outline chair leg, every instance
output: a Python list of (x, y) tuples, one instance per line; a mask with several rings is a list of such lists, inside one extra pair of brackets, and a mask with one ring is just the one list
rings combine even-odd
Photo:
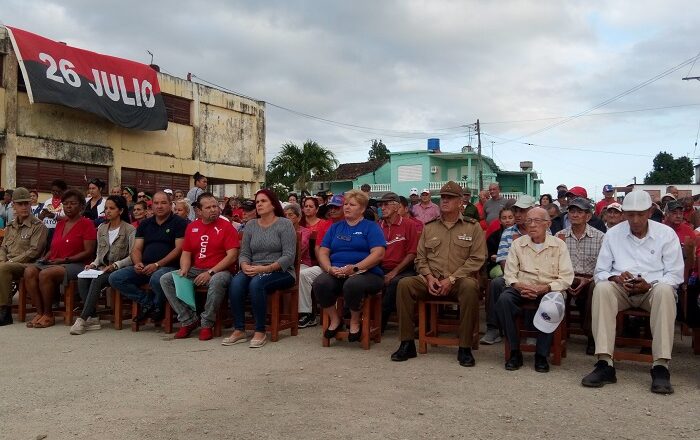
[(330, 322), (330, 318), (328, 314), (327, 314), (323, 309), (321, 313), (322, 317), (322, 346), (325, 347), (329, 347), (330, 345), (330, 339), (324, 337), (323, 335), (328, 328), (329, 328)]
[[(139, 305), (137, 301), (132, 301), (131, 313), (132, 317), (131, 322), (131, 328), (132, 332), (138, 332), (140, 327), (138, 322), (136, 319), (137, 316), (139, 311)], [(119, 295), (121, 294), (115, 290), (117, 289), (111, 289), (117, 294), (115, 295)]]
[(169, 334), (173, 332), (173, 328), (172, 309), (169, 302), (167, 300), (165, 303), (164, 317), (163, 321), (163, 325), (165, 333)]
[(120, 293), (113, 288), (114, 319), (114, 325), (115, 329), (120, 330), (122, 329), (122, 322), (123, 318), (122, 311), (122, 298)]
[(271, 341), (276, 343), (279, 339), (280, 308), (281, 299), (281, 295), (279, 291), (275, 291), (270, 295), (271, 305), (271, 321), (270, 323)]
[(299, 293), (298, 288), (295, 288), (291, 294), (290, 305), (290, 313), (292, 322), (291, 325), (291, 336), (298, 336), (299, 308), (298, 310)]
[(552, 365), (561, 365), (562, 353), (562, 347), (561, 343), (562, 339), (562, 327), (560, 324), (555, 331), (552, 340)]
[(18, 320), (21, 322), (25, 322), (26, 318), (26, 314), (27, 294), (23, 279), (19, 281), (18, 294)]
[(370, 327), (376, 328), (374, 340), (375, 343), (381, 343), (381, 334), (382, 312), (382, 295), (381, 291), (372, 298), (373, 309), (374, 325)]
[(362, 331), (361, 338), (361, 345), (364, 350), (369, 350), (370, 346), (371, 312), (371, 301), (369, 297), (365, 299), (362, 307), (361, 326)]
[(425, 342), (426, 334), (426, 308), (428, 307), (425, 302), (419, 301), (418, 304), (418, 311), (419, 333), (419, 345), (418, 352), (422, 354), (427, 354), (427, 343)]
[(694, 328), (693, 331), (693, 339), (692, 341), (693, 351), (695, 355), (700, 355), (700, 328)]
[(75, 291), (75, 287), (76, 283), (71, 280), (65, 290), (64, 306), (65, 305), (64, 325), (68, 326), (72, 325), (74, 304)]

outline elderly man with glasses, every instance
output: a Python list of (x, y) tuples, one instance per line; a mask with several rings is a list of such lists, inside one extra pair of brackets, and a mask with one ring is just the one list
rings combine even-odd
[[(566, 242), (547, 234), (551, 221), (545, 209), (537, 207), (530, 210), (527, 214), (525, 222), (527, 234), (513, 241), (506, 260), (504, 275), (506, 289), (502, 292), (495, 305), (499, 321), (510, 345), (511, 354), (505, 365), (506, 370), (518, 370), (523, 364), (523, 358), (520, 349), (520, 337), (515, 322), (516, 317), (522, 313), (522, 305), (527, 302), (539, 302), (544, 294), (551, 292), (563, 292), (571, 286), (574, 278), (574, 273)], [(552, 334), (538, 331), (535, 359), (535, 371), (544, 373), (549, 371), (548, 356), (553, 338)]]
[(404, 277), (416, 275), (414, 268), (414, 262), (417, 252), (417, 245), (419, 236), (415, 223), (399, 215), (400, 207), (400, 198), (396, 193), (388, 192), (377, 202), (383, 215), (379, 223), (385, 238), (387, 245), (384, 257), (381, 264), (384, 274), (384, 288), (382, 318), (382, 332), (386, 328), (390, 314), (396, 310), (396, 291), (399, 281)]

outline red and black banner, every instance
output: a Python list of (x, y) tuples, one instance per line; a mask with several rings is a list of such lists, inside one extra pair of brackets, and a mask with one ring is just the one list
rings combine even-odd
[(145, 64), (75, 48), (66, 45), (17, 28), (7, 27), (25, 82), (30, 102), (59, 104), (87, 111), (101, 116), (122, 127), (145, 130), (165, 130), (167, 126), (167, 115), (156, 72)]

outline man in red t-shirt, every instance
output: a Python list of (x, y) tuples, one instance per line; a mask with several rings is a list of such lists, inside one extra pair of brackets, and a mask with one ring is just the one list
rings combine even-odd
[(389, 315), (396, 310), (396, 290), (399, 280), (404, 277), (416, 275), (413, 264), (417, 252), (418, 234), (415, 222), (402, 217), (399, 213), (401, 202), (400, 198), (396, 193), (388, 192), (377, 202), (382, 212), (382, 219), (379, 224), (383, 232), (387, 245), (384, 257), (381, 264), (384, 275), (384, 288), (382, 318), (382, 331), (384, 331), (388, 322)]
[(617, 202), (614, 198), (614, 188), (611, 184), (607, 184), (603, 186), (603, 191), (604, 198), (596, 203), (595, 208), (595, 215), (600, 217), (604, 208), (611, 204)]
[(673, 200), (667, 203), (664, 223), (675, 231), (679, 239), (683, 252), (684, 260), (687, 262), (686, 267), (694, 267), (693, 260), (695, 257), (698, 239), (691, 225), (684, 220), (684, 209), (683, 202)]
[(194, 286), (208, 286), (204, 310), (201, 314), (201, 328), (199, 340), (210, 340), (213, 336), (212, 328), (214, 325), (217, 311), (227, 291), (231, 278), (230, 268), (238, 258), (240, 243), (238, 235), (230, 222), (220, 216), (220, 210), (217, 199), (208, 191), (198, 196), (197, 204), (202, 216), (188, 225), (185, 234), (180, 261), (180, 270), (171, 272), (162, 276), (160, 281), (166, 297), (176, 313), (181, 326), (174, 338), (178, 339), (188, 337), (193, 330), (200, 326), (200, 319), (195, 311), (177, 296), (173, 276), (176, 272), (181, 276), (193, 280)]

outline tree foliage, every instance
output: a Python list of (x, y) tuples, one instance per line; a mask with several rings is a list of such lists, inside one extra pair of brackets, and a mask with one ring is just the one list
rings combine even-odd
[(338, 162), (333, 153), (312, 140), (308, 140), (300, 147), (290, 142), (283, 144), (282, 149), (278, 155), (270, 161), (266, 174), (266, 181), (268, 186), (280, 183), (293, 190), (308, 190), (309, 183), (316, 176), (320, 174), (329, 174), (338, 166)]
[(644, 181), (645, 184), (662, 184), (666, 185), (675, 184), (688, 184), (692, 183), (694, 169), (692, 160), (686, 156), (682, 156), (676, 159), (669, 153), (662, 151), (656, 155), (653, 161), (653, 170), (646, 175)]
[(368, 155), (368, 160), (388, 160), (390, 151), (387, 147), (382, 141), (377, 139), (372, 140), (372, 145)]

